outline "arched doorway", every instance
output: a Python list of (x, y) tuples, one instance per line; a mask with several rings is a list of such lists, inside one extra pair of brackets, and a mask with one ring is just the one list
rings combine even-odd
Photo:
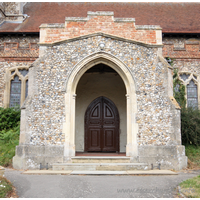
[(137, 105), (136, 92), (136, 87), (134, 79), (129, 67), (126, 66), (121, 60), (110, 54), (105, 52), (98, 52), (93, 54), (92, 54), (80, 61), (74, 68), (70, 74), (63, 89), (65, 92), (65, 105), (66, 119), (63, 125), (63, 133), (65, 133), (64, 156), (66, 160), (70, 159), (73, 156), (75, 156), (75, 147), (76, 149), (75, 141), (75, 137), (76, 133), (75, 128), (75, 122), (76, 122), (75, 118), (76, 96), (76, 91), (79, 81), (85, 72), (94, 66), (101, 63), (106, 65), (115, 70), (119, 75), (123, 81), (126, 89), (126, 108), (127, 130), (126, 134), (127, 138), (126, 143), (126, 155), (132, 157), (138, 157), (138, 146), (137, 141), (138, 125), (136, 122)]
[(109, 99), (105, 97), (101, 96), (91, 102), (86, 111), (85, 116), (85, 151), (106, 152), (118, 152), (119, 150), (119, 116), (117, 108), (113, 102)]
[(112, 101), (115, 106), (119, 116), (119, 125), (120, 129), (119, 148), (118, 150), (110, 150), (113, 151), (118, 151), (121, 153), (126, 153), (127, 135), (126, 100), (126, 90), (125, 85), (122, 79), (118, 73), (113, 69), (107, 65), (102, 63), (98, 63), (100, 64), (95, 65), (86, 71), (81, 77), (77, 85), (76, 91), (75, 126), (75, 148), (76, 152), (83, 152), (88, 151), (85, 145), (85, 114), (88, 107), (94, 100), (101, 96), (105, 97)]

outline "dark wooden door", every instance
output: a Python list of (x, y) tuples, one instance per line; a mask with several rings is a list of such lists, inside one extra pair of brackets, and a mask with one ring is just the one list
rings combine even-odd
[(85, 114), (85, 151), (106, 152), (114, 152), (119, 151), (119, 116), (118, 111), (115, 105), (112, 101), (107, 98), (102, 96), (103, 97), (99, 97), (92, 102), (88, 107)]

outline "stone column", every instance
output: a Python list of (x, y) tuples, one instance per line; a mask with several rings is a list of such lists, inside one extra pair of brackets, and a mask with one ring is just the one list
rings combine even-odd
[(127, 104), (127, 139), (126, 152), (126, 156), (132, 157), (135, 158), (138, 156), (137, 139), (138, 126), (137, 125), (135, 122), (135, 113), (131, 112), (133, 107), (129, 94), (126, 94)]
[(65, 96), (65, 102), (66, 110), (65, 108), (66, 114), (66, 121), (63, 125), (63, 133), (65, 133), (65, 137), (64, 152), (64, 161), (68, 161), (72, 158), (71, 157), (75, 156), (75, 120), (75, 106), (76, 94), (73, 95), (69, 93), (66, 93)]

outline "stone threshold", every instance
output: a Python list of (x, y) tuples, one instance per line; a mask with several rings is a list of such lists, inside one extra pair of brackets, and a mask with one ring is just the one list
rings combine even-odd
[(103, 155), (105, 156), (101, 155), (103, 156), (80, 156), (70, 157), (73, 159), (115, 159), (113, 160), (120, 159), (129, 159), (130, 161), (130, 157), (122, 156), (107, 156)]
[(38, 174), (36, 175), (178, 175), (177, 173), (170, 170), (141, 170), (123, 171), (70, 171), (58, 170), (60, 171), (52, 170), (28, 170), (21, 173), (23, 174), (34, 175)]
[(84, 152), (76, 152), (75, 158), (76, 157), (87, 157), (85, 156), (90, 157), (95, 157), (93, 156), (100, 157), (126, 157), (126, 153), (100, 153), (96, 152), (98, 153), (90, 152), (92, 153)]
[(134, 166), (149, 165), (146, 163), (104, 163), (98, 162), (100, 163), (56, 163), (52, 165), (55, 166), (74, 166), (78, 165), (78, 166), (82, 165), (80, 166), (89, 166), (87, 165), (91, 166), (90, 165), (98, 166), (102, 165), (101, 166), (105, 165), (106, 166), (114, 166), (127, 165)]

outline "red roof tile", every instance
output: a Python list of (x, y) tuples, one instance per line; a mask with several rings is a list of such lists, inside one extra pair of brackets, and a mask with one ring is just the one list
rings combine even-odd
[(114, 11), (114, 17), (129, 18), (136, 18), (136, 25), (160, 25), (163, 29), (163, 33), (200, 33), (200, 3), (138, 3), (134, 2), (128, 3), (113, 3), (115, 2), (107, 3), (95, 3), (91, 2), (87, 3), (82, 2), (80, 3), (51, 3), (47, 2), (39, 3), (41, 2), (34, 3), (28, 2), (24, 7), (24, 14), (31, 16), (24, 22), (20, 24), (8, 23), (4, 23), (0, 28), (0, 32), (39, 32), (39, 26), (43, 23), (65, 23), (65, 17), (87, 17), (87, 11)]

